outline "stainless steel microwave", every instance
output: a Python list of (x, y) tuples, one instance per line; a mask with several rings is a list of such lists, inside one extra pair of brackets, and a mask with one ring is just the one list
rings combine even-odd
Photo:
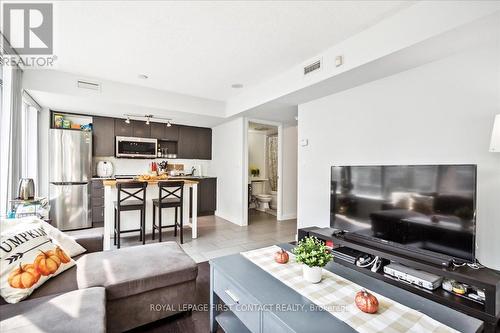
[(116, 136), (116, 149), (115, 153), (116, 157), (121, 158), (156, 158), (157, 154), (157, 139), (148, 138), (130, 137)]

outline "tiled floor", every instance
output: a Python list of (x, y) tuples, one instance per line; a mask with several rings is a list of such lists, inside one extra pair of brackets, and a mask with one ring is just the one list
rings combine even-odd
[[(215, 216), (198, 217), (198, 238), (193, 240), (191, 237), (191, 230), (188, 226), (184, 231), (184, 240), (183, 249), (198, 263), (217, 257), (241, 252), (242, 251), (254, 249), (279, 243), (294, 241), (296, 234), (296, 219), (278, 222), (274, 216), (261, 212), (251, 210), (249, 213), (249, 225), (242, 227)], [(121, 247), (141, 245), (137, 236), (131, 237), (122, 234)], [(169, 241), (174, 240), (173, 229), (168, 231), (164, 231), (162, 235), (164, 241)], [(147, 244), (152, 242), (151, 235), (147, 235)]]

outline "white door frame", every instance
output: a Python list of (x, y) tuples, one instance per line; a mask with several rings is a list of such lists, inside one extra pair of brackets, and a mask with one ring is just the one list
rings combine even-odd
[(283, 136), (283, 125), (281, 122), (277, 122), (266, 120), (244, 117), (244, 136), (243, 143), (244, 147), (243, 152), (243, 187), (244, 191), (243, 196), (244, 208), (242, 225), (248, 225), (248, 196), (249, 166), (249, 160), (248, 156), (249, 152), (248, 145), (248, 135), (249, 123), (251, 122), (278, 127), (278, 182), (277, 193), (277, 219), (278, 221), (282, 220), (282, 197), (283, 199), (282, 190), (283, 186), (282, 182), (283, 160), (282, 156)]

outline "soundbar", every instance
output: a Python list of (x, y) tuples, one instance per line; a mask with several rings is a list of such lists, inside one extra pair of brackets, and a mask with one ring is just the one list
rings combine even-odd
[(445, 267), (449, 267), (453, 259), (452, 257), (441, 255), (431, 251), (428, 251), (417, 248), (413, 248), (407, 247), (401, 244), (373, 238), (355, 233), (347, 232), (342, 236), (347, 240), (348, 240), (372, 246), (376, 247), (380, 249), (385, 250), (392, 252), (396, 252), (397, 254), (404, 255), (423, 261), (437, 265)]

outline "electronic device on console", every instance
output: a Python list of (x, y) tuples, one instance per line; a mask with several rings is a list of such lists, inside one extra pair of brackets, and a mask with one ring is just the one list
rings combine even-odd
[(397, 279), (403, 282), (405, 282), (430, 290), (434, 290), (440, 287), (443, 280), (443, 278), (439, 276), (423, 271), (419, 270), (395, 263), (391, 263), (391, 264), (384, 266), (383, 270), (385, 274), (389, 276)]

